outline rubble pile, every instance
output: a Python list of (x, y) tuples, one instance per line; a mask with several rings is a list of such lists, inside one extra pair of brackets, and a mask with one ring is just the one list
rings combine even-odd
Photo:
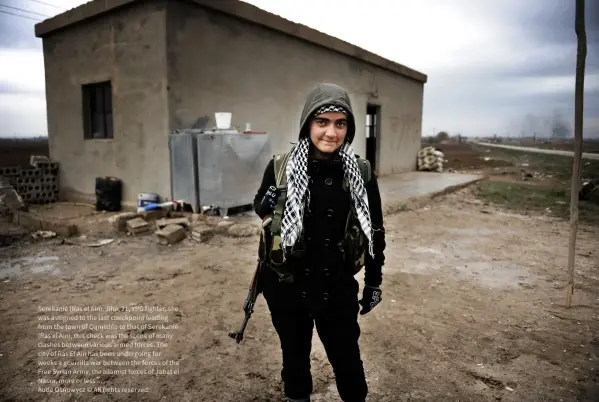
[(26, 209), (22, 199), (16, 192), (10, 183), (9, 180), (0, 175), (0, 214), (8, 213), (11, 211), (23, 210)]
[(439, 150), (433, 147), (425, 147), (418, 152), (417, 161), (417, 167), (419, 171), (428, 171), (443, 172), (443, 165), (445, 161), (443, 153)]
[(215, 234), (231, 237), (249, 237), (259, 234), (259, 226), (234, 222), (229, 219), (224, 220), (220, 218), (198, 214), (193, 214), (161, 211), (147, 211), (142, 213), (126, 212), (115, 215), (112, 219), (113, 228), (117, 231), (124, 232), (132, 236), (142, 236), (152, 234), (156, 235), (156, 243), (163, 245), (171, 245), (179, 242), (186, 238), (195, 242), (204, 243), (210, 240)]

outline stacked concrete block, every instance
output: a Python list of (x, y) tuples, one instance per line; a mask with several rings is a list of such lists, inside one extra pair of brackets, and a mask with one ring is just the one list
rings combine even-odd
[(48, 204), (58, 201), (59, 192), (58, 171), (58, 163), (47, 161), (38, 161), (35, 166), (27, 167), (0, 167), (0, 176), (7, 178), (13, 187), (21, 197), (26, 204)]
[(11, 167), (0, 167), (0, 177), (3, 177), (9, 181), (10, 185), (14, 187), (16, 184), (16, 180), (21, 174), (21, 169), (23, 169), (19, 166), (13, 166)]

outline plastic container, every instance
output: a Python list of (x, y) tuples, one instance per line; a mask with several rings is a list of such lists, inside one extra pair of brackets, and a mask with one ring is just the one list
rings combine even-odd
[(138, 208), (142, 208), (146, 206), (147, 205), (157, 203), (159, 202), (159, 197), (157, 194), (153, 193), (139, 193), (138, 196)]
[(113, 177), (96, 177), (95, 190), (96, 198), (96, 202), (95, 206), (97, 211), (106, 211), (111, 212), (120, 211), (122, 206), (121, 204), (122, 200), (122, 182), (120, 179)]
[(226, 112), (216, 112), (215, 115), (216, 125), (218, 129), (229, 129), (231, 126), (232, 117), (232, 113)]

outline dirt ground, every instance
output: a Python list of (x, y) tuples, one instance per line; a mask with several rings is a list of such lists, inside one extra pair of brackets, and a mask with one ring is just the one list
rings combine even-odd
[(449, 171), (462, 171), (485, 170), (496, 168), (511, 166), (514, 164), (508, 161), (492, 158), (488, 160), (484, 160), (486, 148), (479, 150), (474, 148), (473, 145), (466, 143), (457, 143), (446, 143), (433, 145), (444, 153), (446, 161), (444, 164), (444, 170)]
[[(2, 401), (257, 401), (281, 401), (279, 344), (262, 295), (240, 345), (226, 335), (239, 326), (243, 315), (241, 309), (255, 265), (256, 238), (215, 237), (203, 245), (186, 241), (169, 247), (157, 245), (152, 237), (120, 237), (111, 244), (95, 248), (61, 244), (58, 239), (13, 243), (0, 249), (0, 397)], [(596, 401), (599, 396), (599, 255), (597, 249), (599, 228), (582, 225), (579, 229), (574, 307), (565, 309), (567, 272), (568, 224), (564, 220), (511, 214), (481, 203), (472, 187), (440, 198), (422, 209), (386, 217), (387, 247), (382, 302), (371, 314), (359, 318), (362, 330), (361, 347), (370, 390), (369, 401)], [(164, 307), (172, 311), (146, 313), (148, 321), (85, 321), (91, 325), (117, 325), (116, 329), (49, 330), (38, 327), (40, 316), (139, 316), (145, 314), (134, 310), (143, 306)], [(315, 331), (312, 364), (315, 401), (339, 401), (326, 356)], [(122, 343), (118, 348), (83, 345), (79, 348), (43, 347), (50, 342), (109, 342), (108, 335), (127, 333), (113, 342)], [(170, 366), (89, 366), (90, 361), (146, 361), (172, 361)], [(89, 353), (122, 351), (159, 352), (159, 357), (99, 357)], [(103, 306), (103, 312), (38, 312), (53, 306)], [(39, 334), (76, 334), (102, 334), (104, 339), (41, 339)], [(168, 329), (118, 329), (127, 323), (177, 325)], [(38, 388), (91, 388), (90, 393), (43, 393)], [(87, 356), (44, 357), (39, 352), (79, 350)], [(178, 371), (149, 374), (117, 373), (104, 370), (152, 369)], [(86, 366), (40, 366), (41, 361), (86, 361)], [(91, 381), (83, 385), (39, 383), (40, 379)], [(38, 370), (85, 370), (89, 373), (44, 374)], [(123, 387), (148, 388), (136, 393), (115, 391)], [(41, 324), (83, 324), (79, 320)], [(109, 304), (127, 311), (106, 312)], [(134, 336), (154, 336), (145, 340)], [(154, 342), (153, 348), (141, 342)]]
[[(540, 154), (486, 147), (469, 143), (448, 142), (434, 145), (444, 152), (446, 161), (443, 169), (448, 172), (460, 172), (481, 174), (487, 176), (488, 180), (506, 182), (520, 183), (529, 185), (556, 188), (570, 188), (570, 182), (572, 173), (572, 158), (568, 157)], [(599, 178), (599, 162), (584, 160), (581, 166), (581, 180)]]

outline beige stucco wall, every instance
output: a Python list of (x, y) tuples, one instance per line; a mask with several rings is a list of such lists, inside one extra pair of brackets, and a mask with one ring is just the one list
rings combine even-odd
[(423, 95), (423, 84), (368, 64), (249, 22), (242, 21), (221, 13), (212, 12), (190, 3), (172, 2), (168, 4), (167, 29), (170, 124), (172, 128), (184, 128), (192, 126), (200, 116), (223, 111), (233, 112), (233, 124), (244, 128), (246, 122), (251, 122), (252, 129), (269, 132), (273, 141), (273, 152), (285, 151), (297, 137), (300, 116), (307, 93), (313, 85), (319, 82), (333, 82), (345, 87), (350, 94), (357, 120), (358, 130), (354, 143), (355, 152), (365, 157), (365, 126), (366, 106), (368, 102), (381, 105), (382, 131), (380, 138), (379, 173), (384, 174), (413, 170), (420, 144)]
[[(124, 181), (124, 200), (135, 202), (138, 191), (155, 192), (168, 195), (170, 191), (167, 142), (168, 124), (166, 71), (165, 8), (163, 2), (157, 1), (123, 9), (118, 12), (55, 33), (43, 40), (46, 77), (46, 91), (50, 156), (60, 163), (60, 185), (63, 198), (95, 202), (95, 177), (100, 176), (116, 176)], [(95, 139), (84, 140), (81, 84), (111, 79), (113, 90), (114, 139), (103, 140)]]

